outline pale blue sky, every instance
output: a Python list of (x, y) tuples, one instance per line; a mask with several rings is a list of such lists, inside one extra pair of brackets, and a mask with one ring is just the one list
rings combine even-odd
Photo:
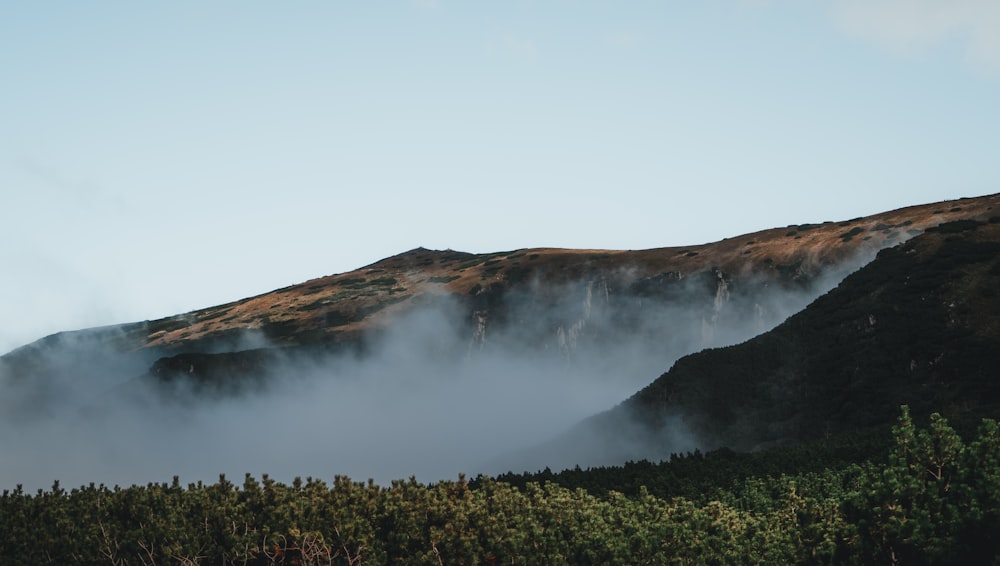
[(323, 275), (347, 271), (417, 246), (478, 252), (543, 246), (635, 249), (703, 243), (752, 231), (795, 223), (844, 219), (913, 204), (1000, 192), (1000, 3), (990, 0), (769, 0), (618, 2), (603, 1), (401, 2), (5, 2), (0, 11), (0, 353), (58, 330), (154, 318), (233, 300)]

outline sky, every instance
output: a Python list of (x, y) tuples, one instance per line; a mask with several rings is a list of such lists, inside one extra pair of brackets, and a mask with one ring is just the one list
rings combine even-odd
[(1000, 4), (992, 0), (874, 0), (552, 1), (466, 2), (443, 0), (356, 2), (186, 1), (151, 3), (101, 0), (0, 3), (0, 354), (57, 331), (157, 318), (236, 300), (316, 277), (349, 271), (416, 247), (488, 252), (530, 247), (637, 249), (705, 243), (774, 226), (847, 219), (904, 206), (1000, 192)]

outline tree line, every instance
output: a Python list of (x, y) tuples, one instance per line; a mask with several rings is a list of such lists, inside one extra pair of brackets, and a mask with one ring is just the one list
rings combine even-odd
[[(311, 478), (285, 484), (264, 476), (259, 480), (248, 474), (239, 486), (222, 476), (213, 484), (154, 483), (127, 487), (91, 485), (66, 490), (57, 482), (49, 489), (27, 494), (21, 487), (0, 495), (0, 562), (7, 564), (196, 564), (229, 565), (302, 564), (786, 564), (860, 563), (915, 564), (990, 563), (1000, 552), (1000, 425), (986, 418), (966, 441), (936, 413), (925, 426), (917, 426), (905, 406), (884, 450), (879, 456), (852, 462), (842, 447), (825, 452), (841, 455), (818, 460), (812, 469), (787, 474), (772, 462), (816, 452), (817, 448), (777, 449), (746, 457), (724, 451), (680, 456), (664, 463), (594, 470), (595, 481), (586, 480), (588, 471), (532, 476), (482, 477), (423, 484), (411, 478), (382, 485), (337, 476), (331, 484)], [(637, 483), (635, 470), (669, 479), (653, 489)], [(707, 478), (696, 491), (668, 487), (694, 476)], [(616, 469), (626, 490), (612, 489)]]

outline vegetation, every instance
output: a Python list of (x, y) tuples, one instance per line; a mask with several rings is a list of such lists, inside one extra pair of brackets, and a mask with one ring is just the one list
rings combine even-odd
[(516, 262), (509, 267), (508, 267), (504, 273), (505, 279), (512, 285), (520, 284), (527, 279), (532, 270), (530, 267), (522, 267), (519, 262)]
[[(840, 235), (840, 237), (844, 242), (851, 240), (855, 236), (864, 232), (864, 229), (860, 227), (855, 227), (850, 230)], [(841, 223), (841, 226), (845, 226), (846, 224)]]
[(877, 259), (845, 278), (838, 286), (772, 330), (741, 344), (698, 352), (678, 360), (670, 370), (609, 414), (615, 418), (631, 410), (654, 431), (665, 412), (678, 411), (690, 416), (689, 424), (700, 438), (712, 439), (711, 445), (745, 450), (775, 442), (807, 441), (862, 428), (890, 424), (895, 406), (908, 405), (923, 419), (936, 410), (961, 427), (1000, 414), (1000, 384), (994, 371), (1000, 366), (1000, 334), (995, 323), (1000, 302), (1000, 233), (995, 225), (961, 221), (943, 224), (907, 244), (881, 251)]
[[(681, 458), (660, 467), (667, 474), (674, 465), (695, 469), (711, 480), (692, 496), (660, 497), (642, 485), (627, 495), (613, 489), (597, 493), (548, 481), (517, 485), (484, 477), (425, 485), (412, 479), (383, 486), (336, 477), (332, 485), (310, 478), (285, 485), (264, 476), (260, 482), (248, 474), (239, 487), (222, 476), (215, 484), (153, 484), (123, 488), (92, 485), (67, 491), (58, 484), (30, 495), (19, 488), (0, 495), (0, 556), (5, 564), (660, 564), (779, 564), (854, 563), (921, 564), (985, 563), (1000, 556), (1000, 542), (994, 535), (1000, 527), (1000, 425), (985, 419), (967, 443), (936, 413), (925, 427), (916, 427), (904, 406), (887, 453), (870, 460), (794, 474), (741, 475), (727, 452)], [(757, 458), (780, 462), (792, 453), (779, 448)]]
[(484, 269), (481, 274), (481, 279), (488, 279), (493, 277), (503, 268), (499, 266), (495, 266), (493, 267), (489, 267)]
[(486, 260), (479, 258), (457, 265), (454, 269), (457, 271), (461, 271), (468, 268), (478, 265), (484, 262)]
[(350, 277), (344, 278), (336, 282), (336, 285), (349, 287), (353, 287), (355, 288), (360, 285), (362, 286), (366, 284), (366, 279), (363, 277)]
[(892, 442), (890, 426), (856, 431), (815, 441), (770, 450), (751, 452), (738, 452), (724, 448), (705, 453), (697, 450), (686, 454), (674, 454), (667, 460), (657, 463), (647, 461), (629, 462), (621, 466), (596, 467), (583, 470), (578, 467), (557, 472), (547, 469), (538, 472), (517, 474), (511, 473), (501, 474), (496, 479), (517, 487), (524, 487), (529, 483), (554, 482), (569, 489), (582, 488), (595, 495), (604, 495), (615, 490), (629, 496), (637, 496), (643, 489), (651, 494), (664, 499), (682, 497), (705, 504), (719, 490), (741, 483), (748, 478), (790, 474), (797, 475), (823, 472), (830, 469), (840, 469), (855, 463), (872, 461), (883, 462)]

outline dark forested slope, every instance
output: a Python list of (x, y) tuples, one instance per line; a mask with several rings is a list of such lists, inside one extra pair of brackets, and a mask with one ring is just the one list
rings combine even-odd
[(873, 262), (851, 275), (837, 287), (771, 331), (739, 345), (703, 351), (678, 360), (670, 370), (615, 409), (589, 420), (563, 440), (582, 444), (588, 436), (632, 446), (653, 446), (680, 430), (695, 436), (702, 447), (725, 446), (740, 450), (814, 438), (891, 422), (900, 405), (908, 404), (917, 415), (939, 411), (957, 424), (1000, 414), (1000, 217), (986, 222), (964, 221), (944, 224), (900, 246), (883, 250)]

